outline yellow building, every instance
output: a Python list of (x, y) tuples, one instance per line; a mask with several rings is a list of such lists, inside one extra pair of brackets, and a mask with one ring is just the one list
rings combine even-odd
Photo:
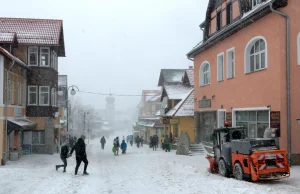
[[(184, 74), (181, 69), (177, 70), (172, 69), (166, 70), (162, 70), (159, 81), (159, 86), (162, 86), (162, 95), (161, 99), (162, 103), (162, 110), (157, 114), (161, 117), (161, 121), (164, 125), (164, 134), (169, 136), (172, 135), (172, 139), (175, 139), (179, 137), (181, 132), (186, 132), (189, 136), (191, 142), (194, 142), (195, 138), (194, 127), (194, 71), (192, 67), (188, 69), (184, 70)], [(166, 80), (171, 80), (167, 82)]]
[(185, 132), (189, 135), (191, 143), (192, 142), (194, 142), (194, 136), (195, 138), (194, 129), (194, 89), (192, 88), (178, 104), (173, 103), (177, 100), (168, 100), (172, 103), (167, 103), (172, 106), (170, 108), (170, 106), (165, 109), (169, 111), (163, 116), (162, 117), (162, 121), (165, 126), (165, 135), (170, 135), (170, 131), (172, 133), (172, 137), (177, 138), (179, 137), (181, 132)]

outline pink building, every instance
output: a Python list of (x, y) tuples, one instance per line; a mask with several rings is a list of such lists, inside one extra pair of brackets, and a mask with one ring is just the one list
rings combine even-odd
[(203, 41), (197, 45), (187, 54), (188, 58), (194, 61), (195, 79), (195, 136), (197, 141), (211, 146), (210, 136), (213, 128), (222, 127), (225, 120), (235, 126), (246, 126), (248, 137), (262, 137), (266, 128), (278, 128), (280, 146), (288, 151), (292, 164), (300, 164), (300, 126), (298, 122), (300, 116), (300, 26), (297, 21), (300, 16), (300, 12), (294, 8), (300, 6), (300, 0), (210, 0), (206, 14), (206, 19), (200, 26), (203, 31)]

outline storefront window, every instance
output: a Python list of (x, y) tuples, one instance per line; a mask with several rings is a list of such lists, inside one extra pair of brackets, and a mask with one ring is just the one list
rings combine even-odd
[(238, 111), (240, 112), (236, 112), (236, 126), (241, 126), (245, 127), (245, 134), (246, 134), (248, 138), (263, 138), (263, 136), (265, 129), (269, 127), (269, 111)]

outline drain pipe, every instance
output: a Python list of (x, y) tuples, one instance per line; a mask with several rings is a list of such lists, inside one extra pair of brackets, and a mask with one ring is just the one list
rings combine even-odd
[(286, 78), (287, 86), (286, 84), (287, 94), (287, 134), (288, 152), (288, 158), (290, 166), (291, 166), (291, 109), (290, 90), (290, 17), (286, 14), (278, 11), (273, 8), (272, 6), (275, 1), (276, 0), (272, 0), (270, 4), (269, 3), (271, 11), (282, 16), (286, 18)]
[(8, 110), (9, 98), (9, 94), (8, 90), (9, 86), (8, 79), (9, 81), (9, 71), (10, 73), (15, 63), (15, 60), (12, 59), (12, 61), (9, 67), (9, 68), (6, 73), (6, 98), (5, 105), (6, 109), (5, 107), (6, 124), (6, 139), (7, 143), (6, 141), (7, 147), (7, 154), (9, 154), (9, 144), (8, 129)]

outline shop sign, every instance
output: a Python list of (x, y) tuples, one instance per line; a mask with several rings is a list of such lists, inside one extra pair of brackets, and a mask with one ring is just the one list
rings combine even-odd
[(14, 116), (17, 117), (21, 117), (22, 115), (22, 108), (14, 108)]
[(202, 100), (199, 100), (199, 108), (210, 108), (211, 106), (211, 99), (207, 99), (206, 96), (203, 96)]
[(170, 120), (169, 124), (173, 125), (174, 124), (179, 124), (179, 119), (170, 119)]
[(228, 122), (228, 127), (232, 127), (232, 112), (226, 112), (226, 122)]
[(279, 137), (280, 137), (280, 111), (271, 111), (270, 114), (270, 126), (271, 128), (275, 128), (277, 129), (277, 133), (276, 136)]

